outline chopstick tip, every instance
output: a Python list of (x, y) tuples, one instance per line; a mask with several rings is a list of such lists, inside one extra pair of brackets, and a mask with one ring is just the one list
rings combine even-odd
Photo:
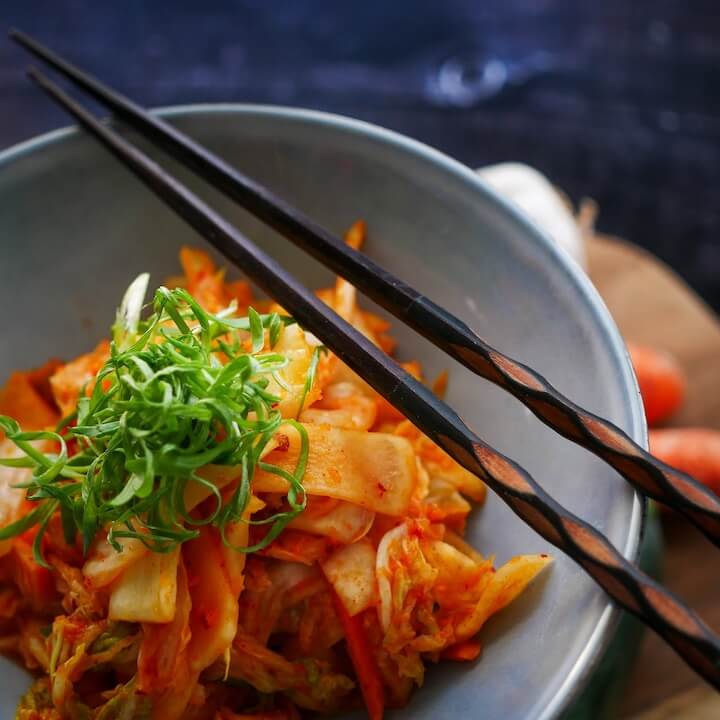
[(37, 84), (43, 86), (43, 81), (47, 79), (45, 75), (34, 66), (29, 66), (26, 70), (26, 75), (28, 79)]
[(26, 49), (31, 50), (32, 48), (33, 42), (29, 35), (15, 27), (11, 27), (8, 32), (8, 36), (11, 40), (20, 45)]

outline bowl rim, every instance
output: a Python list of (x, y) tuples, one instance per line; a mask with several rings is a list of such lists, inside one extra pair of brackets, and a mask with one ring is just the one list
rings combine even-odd
[[(444, 169), (470, 185), (484, 198), (497, 206), (552, 258), (570, 284), (578, 290), (615, 359), (616, 369), (624, 386), (630, 417), (629, 435), (646, 449), (648, 438), (642, 402), (636, 377), (624, 342), (603, 300), (585, 272), (532, 220), (520, 209), (489, 186), (468, 166), (429, 145), (392, 130), (361, 120), (338, 114), (310, 109), (268, 104), (242, 103), (198, 103), (163, 106), (151, 109), (152, 113), (169, 120), (196, 115), (221, 115), (264, 116), (334, 128), (406, 151)], [(613, 636), (622, 612), (608, 599), (588, 640), (573, 666), (538, 716), (538, 720), (550, 720), (559, 716), (583, 691), (603, 656)], [(17, 143), (0, 152), (0, 169), (25, 156), (84, 134), (77, 126), (66, 126)], [(634, 492), (628, 531), (624, 546), (618, 549), (629, 561), (637, 561), (645, 526), (647, 503), (639, 493)]]

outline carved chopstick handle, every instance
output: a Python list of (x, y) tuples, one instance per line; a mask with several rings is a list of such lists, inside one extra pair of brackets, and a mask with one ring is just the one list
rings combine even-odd
[(424, 298), (418, 305), (426, 314), (429, 324), (437, 323), (434, 328), (426, 330), (426, 335), (431, 335), (437, 344), (471, 370), (509, 392), (518, 399), (545, 424), (563, 436), (604, 460), (639, 491), (683, 514), (694, 524), (716, 545), (720, 547), (720, 498), (690, 476), (659, 461), (636, 443), (618, 427), (580, 407), (564, 396), (536, 371), (510, 358), (489, 346), (462, 322)]
[(459, 442), (446, 436), (436, 436), (436, 440), (467, 469), (479, 475), (510, 507), (513, 511), (538, 533), (573, 559), (621, 606), (652, 628), (674, 648), (681, 657), (711, 684), (720, 690), (720, 639), (702, 621), (698, 616), (668, 590), (654, 581), (620, 554), (605, 536), (564, 508), (541, 488), (521, 467), (481, 441), (468, 430), (467, 436)]

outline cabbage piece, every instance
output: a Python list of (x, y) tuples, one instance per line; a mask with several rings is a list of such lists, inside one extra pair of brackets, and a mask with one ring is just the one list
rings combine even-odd
[(341, 548), (333, 553), (322, 565), (322, 570), (343, 604), (349, 615), (353, 616), (374, 605), (378, 598), (376, 577), (375, 573), (376, 553), (375, 549), (368, 539), (364, 539)]
[(218, 530), (211, 526), (200, 527), (200, 536), (183, 544), (183, 555), (188, 576), (192, 606), (190, 617), (191, 640), (187, 648), (191, 672), (200, 673), (229, 649), (237, 628), (238, 618), (238, 599), (231, 586), (231, 582), (223, 562), (222, 543)]
[(350, 503), (317, 496), (309, 497), (306, 509), (292, 520), (288, 527), (329, 538), (335, 542), (346, 544), (354, 543), (367, 534), (375, 518), (375, 513), (357, 505)]
[[(236, 482), (241, 478), (241, 468), (238, 466), (216, 465), (211, 464), (201, 468), (196, 472), (202, 479), (211, 482), (218, 490), (222, 490)], [(185, 487), (184, 498), (185, 508), (187, 512), (191, 511), (210, 496), (211, 492), (206, 485), (190, 479)], [(280, 445), (282, 438), (277, 434), (267, 442), (260, 455), (261, 461)]]
[(172, 622), (165, 624), (143, 624), (143, 638), (137, 661), (138, 673), (138, 688), (152, 698), (153, 718), (165, 720), (177, 720), (184, 717), (189, 703), (195, 690), (199, 673), (191, 671), (188, 650), (190, 639), (190, 622), (191, 600), (184, 563), (181, 557), (178, 566), (176, 614)]
[(256, 497), (252, 495), (243, 513), (242, 520), (235, 522), (227, 522), (225, 526), (225, 539), (227, 544), (222, 543), (218, 546), (222, 562), (226, 572), (231, 591), (235, 596), (239, 596), (243, 589), (244, 583), (244, 570), (246, 562), (247, 554), (236, 549), (248, 546), (249, 532), (249, 520), (253, 514), (264, 507), (265, 503)]
[[(422, 551), (418, 532), (410, 533), (407, 522), (388, 531), (379, 542), (376, 557), (376, 576), (379, 599), (379, 617), (382, 629), (387, 633), (395, 620), (404, 614), (406, 600), (411, 589), (415, 591), (414, 595), (428, 595), (438, 576), (438, 571), (427, 562)], [(413, 529), (420, 527), (413, 523)]]
[(548, 555), (526, 555), (513, 558), (495, 572), (472, 612), (468, 617), (458, 623), (456, 630), (456, 635), (458, 640), (470, 638), (480, 630), (488, 618), (511, 603), (544, 568), (553, 561)]
[(420, 538), (428, 525), (409, 521), (387, 532), (379, 543), (376, 559), (376, 574), (379, 598), (378, 617), (384, 634), (383, 647), (391, 656), (401, 677), (412, 679), (416, 684), (421, 685), (424, 677), (424, 666), (420, 654), (420, 649), (414, 646), (418, 635), (431, 637), (438, 650), (447, 640), (435, 621), (433, 614), (434, 603), (432, 591), (439, 572), (427, 562), (422, 551)]
[(305, 333), (299, 325), (294, 324), (284, 327), (277, 342), (273, 348), (273, 352), (279, 353), (285, 356), (288, 360), (287, 366), (277, 372), (281, 382), (274, 378), (270, 380), (267, 391), (281, 398), (277, 406), (284, 418), (293, 418), (297, 416), (301, 408), (301, 402), (306, 407), (310, 405), (319, 397), (320, 391), (319, 383), (315, 382), (306, 395), (305, 387), (313, 355), (315, 348), (308, 343)]
[[(443, 538), (444, 541), (470, 558), (480, 565), (486, 562), (485, 557), (474, 548), (462, 537), (450, 529), (446, 529)], [(490, 561), (494, 560), (491, 556)]]
[(125, 685), (117, 688), (113, 691), (113, 697), (107, 702), (92, 716), (96, 720), (149, 720), (153, 716), (150, 700), (145, 696), (138, 694), (135, 681), (131, 681)]
[[(27, 490), (15, 486), (30, 479), (32, 473), (31, 469), (0, 466), (0, 528), (7, 526), (18, 520), (25, 514), (26, 508), (25, 498)], [(0, 440), (0, 458), (22, 458), (25, 454), (9, 440)], [(6, 555), (11, 549), (14, 537), (0, 542), (0, 557)]]
[(179, 554), (179, 548), (167, 553), (149, 552), (128, 567), (125, 571), (111, 587), (108, 614), (109, 620), (119, 620), (131, 622), (143, 622), (168, 623), (175, 617), (177, 585), (177, 569)]
[(177, 580), (176, 611), (171, 623), (144, 623), (142, 640), (137, 661), (138, 671), (138, 686), (140, 690), (147, 693), (158, 692), (166, 689), (172, 685), (180, 664), (186, 660), (186, 649), (190, 639), (190, 629), (189, 625), (191, 602), (184, 563), (181, 559), (177, 565)]
[(377, 413), (376, 404), (368, 398), (362, 398), (368, 403), (367, 407), (354, 402), (354, 407), (349, 407), (334, 409), (326, 409), (315, 407), (304, 410), (301, 414), (299, 419), (304, 423), (310, 423), (318, 425), (327, 425), (340, 428), (368, 431), (372, 426)]
[[(373, 511), (395, 516), (407, 515), (417, 478), (417, 467), (412, 446), (406, 439), (383, 433), (371, 433), (307, 424), (305, 428), (309, 439), (309, 454), (303, 484), (308, 495), (321, 495), (351, 502)], [(298, 430), (286, 424), (278, 431), (289, 440), (285, 446), (280, 446), (266, 457), (265, 462), (279, 467), (288, 472), (293, 472), (297, 464), (301, 442)], [(271, 472), (258, 468), (253, 479), (254, 492), (287, 493), (288, 484), (283, 478)]]
[(300, 417), (300, 421), (318, 424), (326, 424), (347, 429), (368, 430), (375, 424), (377, 417), (377, 402), (363, 393), (359, 387), (349, 382), (340, 382), (331, 384), (324, 388), (322, 397), (313, 407), (303, 411)]
[(83, 574), (90, 588), (96, 590), (111, 584), (129, 567), (151, 551), (138, 538), (122, 538), (117, 541), (123, 549), (120, 553), (108, 542), (107, 536), (98, 538), (91, 548), (87, 559), (82, 569)]
[(490, 616), (502, 609), (523, 591), (527, 585), (550, 561), (549, 557), (538, 555), (515, 558), (495, 572), (492, 567), (492, 559), (486, 560), (440, 539), (436, 529), (425, 520), (409, 521), (386, 532), (378, 546), (376, 565), (379, 600), (379, 619), (384, 633), (383, 646), (397, 665), (400, 675), (421, 682), (423, 674), (421, 654), (439, 652), (456, 643), (474, 636)]
[(342, 700), (354, 687), (354, 683), (346, 676), (335, 671), (325, 662), (313, 660), (289, 661), (281, 655), (270, 650), (249, 635), (239, 631), (233, 643), (229, 671), (229, 678), (246, 681), (262, 693), (285, 692), (295, 703), (301, 707), (325, 712), (338, 709)]
[(443, 462), (436, 462), (432, 460), (423, 460), (430, 477), (432, 486), (432, 480), (441, 481), (452, 486), (461, 493), (478, 503), (483, 502), (487, 493), (487, 489), (484, 483), (475, 475), (464, 468), (448, 456), (443, 458)]
[(446, 542), (435, 540), (423, 540), (421, 544), (422, 551), (428, 563), (437, 570), (437, 576), (433, 588), (433, 599), (442, 607), (456, 607), (477, 602), (486, 585), (493, 573), (491, 560), (479, 564), (462, 552)]
[(453, 484), (441, 477), (435, 476), (429, 476), (428, 493), (421, 503), (425, 509), (427, 517), (435, 521), (451, 523), (462, 526), (472, 508), (468, 501), (461, 495)]
[(42, 717), (41, 711), (53, 711), (53, 706), (50, 691), (50, 679), (46, 676), (35, 681), (25, 694), (22, 697), (18, 705), (16, 717), (17, 720), (31, 720), (34, 718)]
[(254, 558), (255, 577), (253, 583), (248, 579), (248, 586), (243, 592), (240, 598), (239, 628), (261, 643), (265, 643), (276, 630), (279, 620), (285, 611), (306, 599), (326, 589), (327, 585), (316, 565), (309, 566), (300, 563), (284, 562)]
[(110, 357), (110, 343), (106, 340), (102, 340), (94, 350), (73, 360), (59, 369), (50, 379), (50, 385), (57, 404), (60, 408), (63, 416), (68, 415), (75, 411), (81, 392), (90, 393), (94, 385), (95, 378), (99, 370)]

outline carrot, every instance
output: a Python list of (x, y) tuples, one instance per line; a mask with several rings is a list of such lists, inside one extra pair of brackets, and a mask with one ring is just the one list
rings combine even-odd
[(480, 656), (482, 649), (481, 643), (477, 641), (467, 640), (455, 644), (442, 651), (440, 659), (458, 661), (471, 661), (476, 659)]
[(11, 553), (10, 570), (13, 581), (23, 597), (36, 612), (43, 612), (55, 597), (55, 584), (51, 572), (45, 568), (37, 564), (33, 556), (32, 546), (33, 538), (27, 534), (15, 539)]
[(29, 372), (16, 372), (11, 375), (4, 387), (0, 389), (0, 414), (11, 416), (20, 423), (24, 430), (35, 430), (44, 429), (55, 424), (59, 418), (59, 413), (43, 396), (33, 384), (33, 371)]
[(224, 285), (229, 299), (236, 301), (239, 309), (246, 309), (253, 301), (253, 296), (251, 286), (245, 281), (238, 280), (229, 282)]
[(720, 431), (702, 428), (685, 428), (653, 430), (650, 433), (650, 452), (664, 462), (691, 475), (720, 495)]
[(90, 352), (79, 356), (56, 371), (49, 380), (55, 403), (60, 409), (63, 415), (67, 415), (75, 410), (79, 396), (83, 392), (89, 395), (92, 390), (98, 372), (110, 356), (110, 344), (107, 340), (103, 340)]
[(636, 373), (645, 408), (645, 412), (648, 424), (652, 425), (661, 422), (671, 416), (683, 402), (687, 383), (684, 373), (673, 356), (664, 351), (645, 346), (629, 345), (630, 356)]
[(216, 274), (216, 265), (208, 253), (202, 250), (189, 247), (183, 246), (179, 253), (181, 265), (189, 287), (196, 285), (205, 278)]
[(447, 370), (442, 370), (432, 384), (432, 392), (438, 397), (442, 399), (445, 397), (449, 382), (449, 374)]
[(36, 391), (46, 402), (51, 408), (56, 409), (59, 413), (59, 408), (57, 408), (50, 384), (50, 378), (65, 364), (57, 358), (50, 358), (45, 364), (26, 373), (30, 383)]
[(345, 234), (345, 241), (347, 245), (357, 250), (361, 248), (366, 238), (367, 232), (367, 228), (366, 223), (362, 220), (357, 220), (347, 231)]
[(342, 625), (349, 654), (353, 664), (366, 706), (370, 720), (382, 720), (384, 714), (385, 696), (383, 685), (377, 663), (363, 628), (361, 615), (350, 616), (337, 594), (333, 590), (333, 595), (336, 611)]

